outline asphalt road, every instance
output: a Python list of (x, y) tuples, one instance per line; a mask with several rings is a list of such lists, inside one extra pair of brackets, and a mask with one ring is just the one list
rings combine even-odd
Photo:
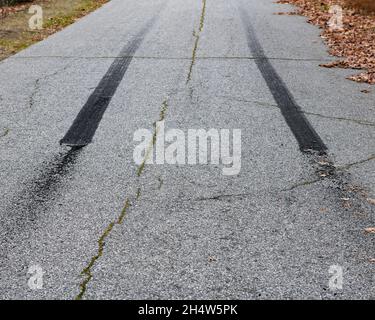
[[(360, 91), (368, 87), (344, 79), (354, 70), (326, 69), (317, 66), (333, 59), (320, 39), (318, 29), (306, 23), (303, 17), (279, 15), (274, 13), (291, 10), (289, 6), (275, 4), (272, 0), (173, 0), (113, 0), (100, 9), (47, 39), (0, 63), (0, 194), (0, 299), (282, 299), (355, 299), (374, 298), (374, 234), (364, 232), (366, 228), (375, 227), (374, 207), (366, 199), (375, 197), (375, 89), (366, 95)], [(221, 165), (146, 165), (140, 168), (133, 160), (134, 134), (140, 128), (153, 129), (153, 123), (165, 119), (166, 127), (178, 129), (242, 129), (242, 165), (239, 175), (224, 176)], [(41, 267), (43, 283), (38, 288), (30, 286), (31, 266)], [(342, 286), (329, 286), (332, 267), (342, 271)]]

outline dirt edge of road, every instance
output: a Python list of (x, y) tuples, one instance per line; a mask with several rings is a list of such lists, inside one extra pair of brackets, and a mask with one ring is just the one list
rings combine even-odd
[[(26, 48), (35, 43), (43, 40), (52, 34), (59, 31), (102, 6), (111, 0), (35, 0), (8, 7), (0, 7), (0, 61)], [(41, 12), (41, 30), (37, 19)]]

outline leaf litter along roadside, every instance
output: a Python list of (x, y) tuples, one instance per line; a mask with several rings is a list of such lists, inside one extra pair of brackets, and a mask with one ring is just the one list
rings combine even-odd
[[(93, 11), (109, 1), (110, 0), (39, 0), (37, 1), (29, 1), (20, 3), (16, 5), (0, 7), (0, 61), (18, 52), (39, 41), (43, 40), (52, 34), (75, 22), (75, 21)], [(33, 16), (28, 11), (31, 5), (38, 5), (42, 7), (43, 11), (43, 30), (29, 30), (29, 19)]]
[[(366, 70), (360, 73), (348, 77), (347, 79), (358, 82), (371, 84), (375, 84), (375, 3), (365, 0), (280, 0), (276, 3), (287, 4), (292, 4), (297, 6), (296, 11), (288, 14), (298, 14), (308, 17), (308, 22), (318, 26), (323, 29), (321, 36), (325, 41), (329, 47), (329, 53), (333, 56), (339, 57), (342, 59), (320, 66), (330, 68), (334, 67), (347, 68)], [(334, 30), (329, 27), (328, 23), (332, 16), (329, 8), (334, 5), (340, 5), (343, 9), (343, 30)]]

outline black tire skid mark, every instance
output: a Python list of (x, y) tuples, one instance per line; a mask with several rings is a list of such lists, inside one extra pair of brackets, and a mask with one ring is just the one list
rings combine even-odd
[(326, 154), (327, 148), (323, 141), (305, 116), (296, 102), (293, 96), (282, 79), (272, 65), (266, 56), (262, 47), (258, 39), (255, 31), (251, 23), (248, 15), (244, 9), (240, 7), (240, 13), (243, 24), (246, 30), (248, 46), (254, 56), (254, 60), (278, 106), (285, 120), (295, 137), (302, 152), (306, 152), (315, 151), (322, 155)]
[[(37, 221), (42, 214), (48, 209), (49, 203), (54, 201), (59, 194), (59, 190), (64, 181), (65, 177), (75, 169), (75, 165), (82, 151), (82, 141), (91, 141), (92, 137), (95, 133), (104, 112), (123, 77), (132, 59), (128, 55), (130, 51), (133, 55), (139, 47), (146, 33), (152, 26), (158, 17), (156, 14), (141, 30), (133, 39), (129, 45), (124, 47), (120, 53), (121, 58), (114, 61), (94, 92), (77, 117), (75, 123), (71, 126), (74, 130), (71, 136), (69, 130), (66, 136), (72, 143), (71, 148), (64, 148), (50, 159), (44, 162), (40, 167), (35, 169), (33, 177), (28, 181), (23, 182), (24, 187), (15, 195), (10, 204), (6, 209), (7, 216), (2, 225), (3, 232), (1, 236), (3, 243), (8, 243), (11, 247), (15, 236), (29, 231), (37, 225)], [(1, 256), (6, 256), (6, 251), (4, 246), (2, 252)], [(89, 102), (94, 103), (94, 107), (91, 111)], [(78, 128), (74, 126), (78, 124)]]
[(145, 36), (154, 24), (158, 16), (155, 16), (141, 29), (139, 33), (135, 35), (131, 42), (122, 49), (119, 55), (119, 58), (115, 59), (104, 76), (103, 77), (78, 114), (73, 123), (65, 135), (60, 141), (60, 144), (75, 147), (83, 147), (91, 143), (97, 129), (103, 116), (119, 85), (122, 81), (129, 66), (132, 61), (134, 55), (143, 41)]

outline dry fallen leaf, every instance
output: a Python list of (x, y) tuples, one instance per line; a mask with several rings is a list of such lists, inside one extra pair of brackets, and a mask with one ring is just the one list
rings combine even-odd
[(320, 165), (324, 166), (325, 165), (330, 165), (330, 163), (326, 161), (318, 161), (317, 163)]
[(350, 209), (352, 206), (350, 202), (348, 201), (343, 201), (345, 202), (341, 205), (346, 209)]
[(369, 198), (367, 198), (367, 200), (370, 204), (375, 205), (375, 199)]

